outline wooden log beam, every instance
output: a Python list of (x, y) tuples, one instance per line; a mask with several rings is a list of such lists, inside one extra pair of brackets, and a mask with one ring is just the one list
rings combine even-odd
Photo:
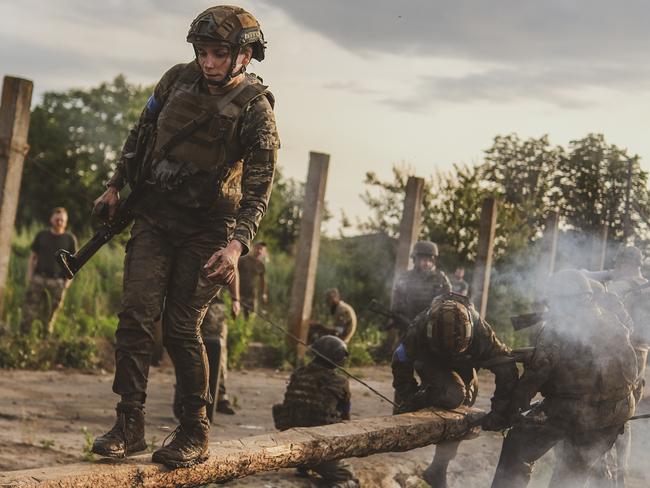
[(393, 416), (363, 419), (319, 427), (291, 429), (287, 431), (215, 443), (211, 447), (211, 456), (205, 463), (189, 468), (171, 470), (150, 462), (150, 455), (138, 455), (126, 460), (76, 464), (0, 473), (0, 487), (96, 488), (107, 486), (125, 486), (141, 488), (192, 487), (214, 482), (222, 482), (261, 472), (352, 457), (361, 457), (383, 452), (401, 452), (451, 439), (455, 439), (477, 430), (474, 426), (483, 413), (477, 409), (462, 407), (454, 411), (428, 410)]

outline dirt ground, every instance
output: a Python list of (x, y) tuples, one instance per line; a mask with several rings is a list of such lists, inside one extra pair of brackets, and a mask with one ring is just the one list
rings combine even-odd
[[(0, 371), (0, 472), (74, 462), (85, 459), (93, 436), (100, 434), (113, 424), (116, 398), (111, 391), (112, 374), (107, 372), (88, 374), (68, 370), (44, 372), (22, 371)], [(264, 369), (230, 372), (227, 387), (237, 409), (236, 416), (218, 415), (211, 434), (213, 440), (247, 437), (273, 430), (270, 406), (281, 401), (289, 373)], [(418, 475), (431, 459), (433, 448), (427, 447), (404, 453), (389, 453), (351, 460), (363, 485), (369, 487), (414, 487), (426, 486)], [(499, 452), (502, 439), (500, 433), (482, 433), (480, 437), (462, 443), (458, 457), (450, 466), (450, 488), (489, 486)], [(175, 426), (171, 405), (174, 377), (171, 367), (152, 368), (147, 405), (147, 439), (152, 447), (159, 446)], [(650, 479), (647, 465), (647, 454), (650, 447), (650, 421), (635, 422), (630, 488), (647, 486)], [(304, 487), (317, 486), (293, 475), (293, 470), (286, 469), (227, 483), (231, 487)], [(362, 386), (353, 382), (351, 386), (353, 399), (352, 418), (358, 418), (391, 414), (390, 406), (373, 395)], [(372, 386), (387, 396), (392, 396), (390, 371), (388, 367), (374, 367), (355, 370)], [(551, 452), (539, 462), (531, 486), (537, 488), (547, 485), (554, 457)], [(481, 374), (481, 393), (477, 406), (487, 410), (493, 386), (490, 375)], [(638, 413), (650, 411), (650, 402), (644, 401)]]

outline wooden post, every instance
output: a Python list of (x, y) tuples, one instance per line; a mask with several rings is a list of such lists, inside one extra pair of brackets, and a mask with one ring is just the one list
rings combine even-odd
[(479, 231), (477, 257), (473, 275), (472, 286), (472, 296), (481, 316), (485, 317), (487, 308), (490, 280), (497, 215), (497, 199), (489, 197), (485, 199), (482, 204)]
[[(310, 159), (302, 211), (299, 236), (288, 315), (289, 332), (306, 343), (312, 308), (320, 241), (320, 230), (324, 205), (324, 199), (330, 156), (324, 153), (310, 152)], [(295, 348), (297, 361), (301, 363), (306, 349), (288, 336), (287, 341), (290, 347)]]
[(290, 429), (286, 431), (214, 443), (210, 449), (210, 456), (206, 462), (187, 468), (172, 470), (151, 462), (151, 454), (135, 456), (115, 462), (83, 463), (0, 473), (0, 486), (5, 487), (78, 488), (117, 487), (159, 488), (189, 486), (199, 486), (227, 481), (256, 473), (303, 465), (312, 465), (352, 457), (360, 457), (382, 452), (401, 452), (462, 437), (469, 433), (478, 434), (478, 421), (484, 413), (476, 409), (463, 406), (451, 411), (434, 409), (392, 416), (369, 418), (316, 427)]
[(556, 260), (557, 248), (557, 242), (559, 222), (559, 211), (552, 211), (547, 218), (543, 236), (542, 253), (543, 266), (540, 270), (540, 277), (544, 280), (554, 273)]
[(595, 270), (601, 271), (605, 269), (606, 260), (607, 256), (608, 236), (608, 223), (603, 223), (601, 229), (599, 246), (598, 244), (597, 248)]
[[(424, 183), (424, 179), (412, 176), (407, 179), (406, 191), (401, 221), (394, 268), (393, 287), (395, 282), (401, 273), (408, 269), (410, 261), (410, 256), (411, 250), (419, 235), (421, 220), (421, 212)], [(387, 334), (386, 343), (387, 350), (391, 355), (397, 344), (399, 337), (398, 330), (392, 327)], [(394, 296), (391, 296), (391, 309), (393, 304)]]
[(13, 232), (21, 182), (24, 160), (29, 148), (27, 141), (30, 118), (30, 109), (33, 87), (33, 83), (28, 80), (6, 76), (3, 81), (2, 98), (0, 109), (0, 315), (2, 314)]

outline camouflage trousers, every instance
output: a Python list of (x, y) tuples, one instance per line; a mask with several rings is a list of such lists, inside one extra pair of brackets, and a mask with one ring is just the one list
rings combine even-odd
[(219, 367), (219, 377), (216, 402), (229, 400), (226, 390), (226, 386), (228, 357), (227, 345), (228, 327), (225, 306), (223, 302), (213, 302), (209, 306), (201, 325), (201, 333), (204, 340), (216, 340), (220, 342)]
[(510, 430), (504, 441), (495, 475), (491, 488), (517, 488), (527, 486), (531, 478), (534, 462), (540, 458), (555, 445), (562, 442), (556, 458), (556, 464), (548, 486), (572, 488), (584, 487), (589, 476), (590, 470), (606, 452), (610, 450), (623, 428), (623, 424), (580, 432), (570, 432), (564, 427), (555, 426), (552, 422), (538, 423), (525, 421)]
[(35, 274), (30, 281), (22, 312), (22, 320), (20, 328), (22, 334), (27, 335), (31, 333), (34, 321), (38, 320), (40, 329), (38, 332), (39, 337), (48, 337), (53, 331), (53, 327), (56, 320), (57, 313), (63, 303), (66, 289), (66, 280), (62, 278), (48, 278), (41, 275)]
[(202, 268), (209, 257), (226, 243), (225, 232), (209, 231), (178, 235), (167, 229), (163, 229), (138, 216), (133, 227), (126, 251), (123, 287), (122, 310), (118, 315), (119, 321), (116, 337), (116, 366), (113, 391), (122, 396), (123, 401), (144, 402), (150, 365), (155, 346), (154, 323), (162, 317), (163, 343), (171, 358), (176, 371), (177, 385), (182, 405), (192, 407), (205, 405), (209, 402), (208, 379), (208, 364), (205, 349), (200, 332), (200, 325), (209, 303), (219, 291), (219, 285), (208, 278)]

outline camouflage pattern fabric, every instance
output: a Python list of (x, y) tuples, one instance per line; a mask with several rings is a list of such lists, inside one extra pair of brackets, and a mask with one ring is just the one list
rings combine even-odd
[(403, 315), (412, 321), (418, 314), (429, 307), (433, 299), (437, 296), (451, 291), (451, 284), (445, 273), (439, 270), (423, 272), (416, 269), (411, 269), (402, 274), (396, 281), (393, 292), (393, 304), (392, 311)]
[(276, 427), (281, 430), (293, 427), (306, 427), (330, 424), (349, 419), (350, 405), (350, 393), (348, 380), (331, 368), (321, 365), (317, 359), (307, 365), (296, 370), (291, 376), (282, 406), (275, 409), (281, 417), (276, 420)]
[[(396, 403), (402, 405), (400, 412), (435, 406), (450, 409), (456, 408), (462, 404), (472, 405), (478, 393), (478, 383), (474, 364), (510, 354), (510, 349), (498, 339), (489, 324), (481, 319), (474, 307), (459, 296), (467, 304), (472, 322), (473, 336), (469, 347), (462, 356), (453, 356), (443, 352), (435, 353), (431, 350), (427, 336), (427, 328), (430, 317), (427, 310), (418, 316), (395, 351), (392, 361), (393, 382)], [(510, 412), (510, 396), (516, 384), (518, 374), (514, 362), (488, 367), (495, 375), (496, 388), (492, 403), (492, 411), (506, 415)], [(419, 384), (415, 377), (416, 373), (420, 380)]]
[(357, 326), (357, 318), (354, 309), (348, 304), (341, 299), (333, 310), (332, 317), (331, 329), (333, 330), (335, 335), (347, 343), (350, 341), (356, 330)]
[(48, 337), (52, 333), (57, 314), (63, 304), (66, 288), (66, 280), (62, 278), (47, 278), (38, 274), (34, 274), (29, 284), (22, 311), (22, 319), (20, 329), (22, 334), (26, 335), (30, 334), (35, 321), (38, 321), (40, 328), (37, 332), (39, 337)]
[[(273, 406), (273, 415), (276, 428), (283, 430), (294, 427), (309, 427), (336, 423), (350, 418), (350, 393), (348, 380), (331, 368), (319, 364), (318, 360), (314, 360), (309, 364), (298, 369), (292, 374), (285, 395), (284, 402)], [(346, 461), (338, 460), (315, 465), (303, 466), (303, 470), (310, 470), (320, 474), (326, 487), (355, 488), (360, 486), (352, 468)]]
[(218, 392), (216, 401), (224, 401), (229, 399), (227, 394), (225, 385), (227, 377), (228, 363), (227, 341), (228, 333), (228, 326), (225, 305), (221, 300), (215, 300), (209, 306), (205, 316), (201, 325), (201, 334), (204, 340), (210, 339), (219, 341), (220, 345), (219, 364), (220, 362), (220, 380), (218, 386)]
[(587, 479), (590, 467), (611, 448), (635, 408), (634, 388), (637, 374), (636, 356), (630, 342), (628, 329), (613, 316), (593, 306), (579, 310), (579, 316), (563, 317), (551, 317), (537, 338), (535, 352), (513, 394), (513, 402), (519, 409), (526, 410), (530, 401), (537, 392), (541, 392), (545, 400), (509, 431), (504, 443), (492, 487), (513, 487), (526, 486), (530, 478), (534, 462), (557, 443), (564, 442), (551, 482), (551, 486), (583, 486)]
[(250, 254), (241, 258), (238, 264), (238, 269), (240, 280), (240, 300), (245, 307), (243, 313), (248, 314), (250, 310), (256, 311), (258, 306), (261, 281), (264, 277), (266, 270), (265, 263), (260, 259)]
[[(162, 314), (163, 342), (175, 366), (181, 403), (193, 410), (209, 402), (207, 358), (199, 329), (209, 303), (218, 292), (219, 286), (206, 277), (202, 267), (212, 254), (233, 239), (240, 241), (246, 254), (268, 204), (279, 144), (272, 107), (273, 96), (248, 74), (242, 98), (233, 98), (235, 119), (226, 117), (219, 111), (210, 113), (212, 119), (198, 132), (188, 136), (187, 145), (174, 145), (174, 170), (193, 164), (197, 171), (187, 175), (180, 170), (167, 178), (168, 185), (162, 185), (160, 176), (150, 179), (134, 211), (136, 218), (127, 247), (125, 263), (123, 300), (116, 337), (116, 369), (113, 390), (126, 401), (144, 402), (149, 368), (154, 344), (153, 324)], [(155, 121), (158, 130), (169, 130), (170, 118), (159, 118), (166, 104), (172, 103), (179, 109), (178, 116), (190, 120), (193, 115), (181, 107), (183, 99), (202, 100), (210, 93), (195, 62), (175, 66), (162, 76), (142, 113), (138, 124), (131, 132), (125, 143), (122, 154), (133, 153), (142, 125)], [(120, 189), (126, 182), (127, 171), (123, 157), (109, 183)], [(214, 169), (206, 165), (210, 162), (205, 152), (215, 145), (220, 147)], [(226, 89), (222, 95), (212, 95), (215, 102), (229, 94)], [(153, 164), (163, 164), (155, 158), (160, 152), (154, 153)], [(195, 118), (206, 111), (196, 109)], [(217, 186), (202, 184), (208, 180)]]
[(178, 386), (182, 401), (194, 404), (205, 404), (208, 400), (207, 360), (199, 329), (208, 304), (220, 288), (214, 281), (206, 278), (202, 266), (215, 250), (226, 245), (226, 236), (218, 230), (187, 235), (173, 234), (142, 218), (137, 218), (132, 230), (125, 257), (124, 290), (118, 328), (116, 332), (116, 368), (113, 391), (124, 398), (142, 402), (145, 396), (149, 367), (154, 347), (154, 324), (159, 318), (164, 307), (162, 318), (163, 328), (163, 342), (176, 368)]

